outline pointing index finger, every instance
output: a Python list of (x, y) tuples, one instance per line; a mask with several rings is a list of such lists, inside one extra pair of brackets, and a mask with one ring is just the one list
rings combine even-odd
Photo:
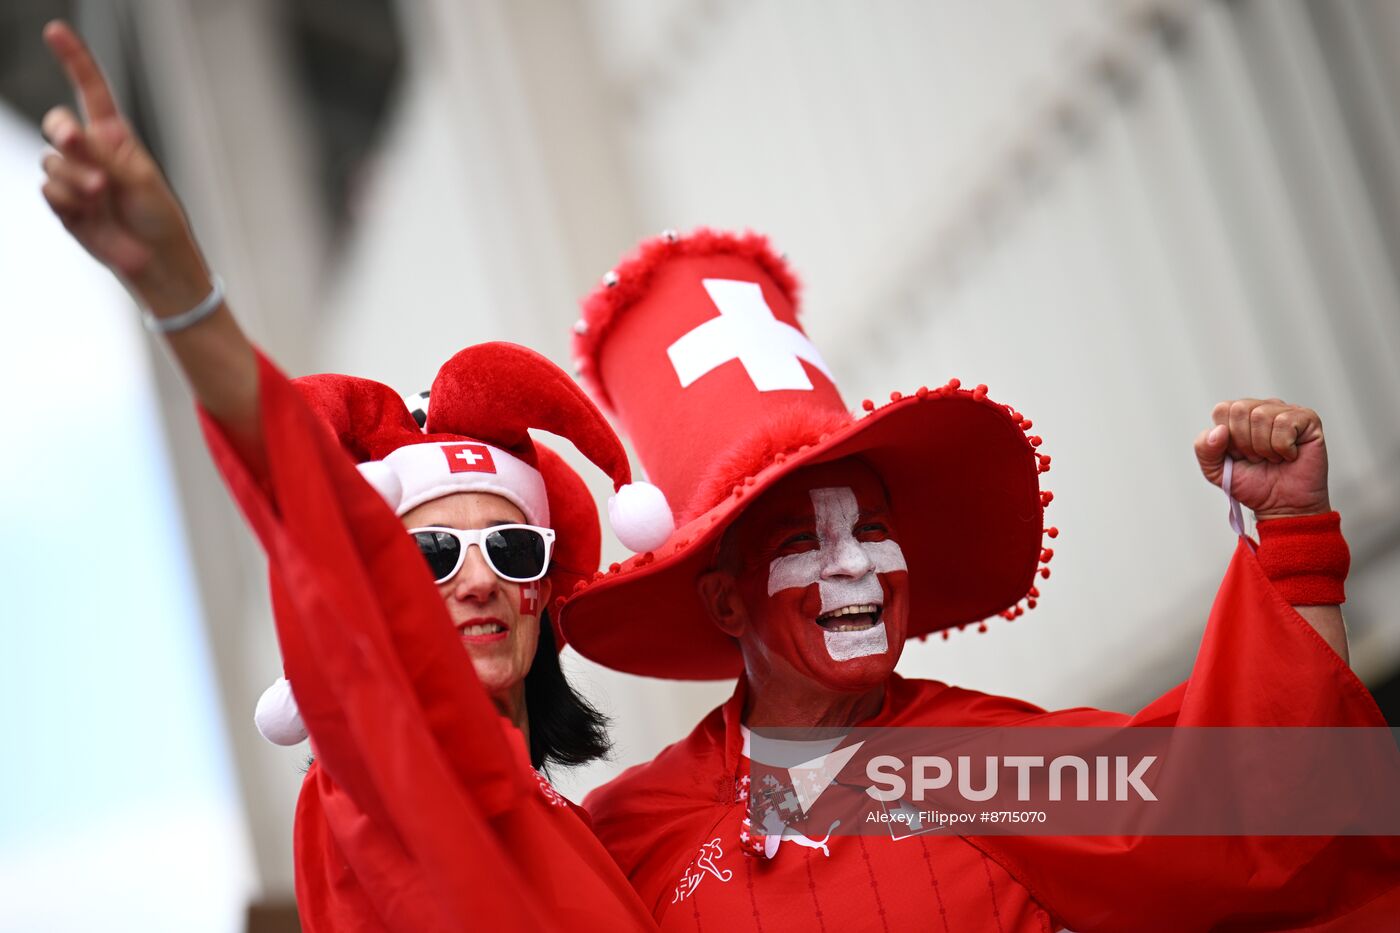
[(67, 23), (57, 19), (46, 25), (43, 35), (51, 50), (64, 69), (72, 86), (79, 98), (88, 121), (92, 122), (120, 116), (109, 86), (98, 65), (85, 44)]

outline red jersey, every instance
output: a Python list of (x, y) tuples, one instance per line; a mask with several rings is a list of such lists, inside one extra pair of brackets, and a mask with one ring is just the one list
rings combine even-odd
[[(1400, 886), (1400, 841), (1392, 837), (1124, 837), (895, 835), (784, 838), (771, 859), (753, 852), (746, 823), (748, 766), (740, 724), (745, 688), (742, 680), (734, 696), (683, 740), (591, 794), (585, 802), (598, 832), (664, 930), (822, 930), (1051, 931), (1164, 931), (1292, 929), (1349, 913), (1355, 922), (1327, 929), (1386, 929), (1380, 896)], [(930, 681), (891, 677), (880, 713), (861, 726), (1386, 726), (1371, 696), (1345, 663), (1276, 592), (1242, 538), (1212, 610), (1191, 678), (1133, 716), (1085, 708), (1048, 712), (1031, 704)]]
[(211, 418), (203, 421), (215, 462), (268, 554), (277, 629), (284, 665), (317, 759), (303, 782), (295, 826), (297, 900), (303, 928), (312, 933), (352, 931), (410, 933), (475, 930), (630, 930), (655, 928), (627, 882), (578, 813), (531, 768), (522, 735), (500, 717), (480, 682), (403, 526), (284, 377), (259, 355), (260, 417), (267, 458), (267, 472), (254, 476)]

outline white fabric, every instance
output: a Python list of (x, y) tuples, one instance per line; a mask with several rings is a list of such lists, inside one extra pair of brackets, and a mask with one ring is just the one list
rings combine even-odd
[(751, 729), (742, 722), (739, 727), (742, 740), (741, 753), (743, 757), (756, 760), (761, 764), (777, 767), (788, 767), (793, 763), (808, 763), (835, 750), (844, 740), (843, 734), (830, 738), (797, 740), (779, 738), (772, 736), (761, 736), (761, 747), (764, 752), (763, 757), (754, 759)]
[(706, 321), (673, 343), (667, 352), (683, 389), (729, 360), (738, 359), (758, 391), (793, 390), (812, 390), (813, 386), (801, 364), (803, 359), (831, 378), (831, 373), (815, 347), (799, 329), (776, 318), (763, 296), (761, 287), (755, 282), (720, 279), (705, 279), (701, 282), (720, 313), (719, 317)]
[(256, 706), (254, 720), (259, 733), (269, 742), (283, 746), (296, 745), (307, 738), (307, 733), (289, 683), (285, 678), (278, 678), (261, 696)]
[(660, 548), (675, 530), (675, 521), (664, 494), (658, 487), (646, 482), (635, 482), (623, 486), (608, 501), (609, 521), (620, 542), (632, 552), (654, 551)]
[(1229, 525), (1237, 536), (1244, 535), (1244, 525), (1241, 504), (1233, 497), (1232, 490), (1233, 459), (1227, 455), (1223, 462), (1222, 489), (1226, 494), (1229, 505)]
[[(438, 442), (407, 445), (392, 452), (382, 460), (359, 464), (360, 471), (400, 517), (422, 503), (457, 492), (479, 492), (500, 495), (520, 508), (527, 523), (548, 528), (550, 515), (544, 480), (539, 471), (505, 450), (476, 442)], [(398, 489), (384, 476), (387, 469), (397, 481)], [(454, 462), (462, 472), (452, 472)], [(489, 463), (490, 471), (480, 470)]]

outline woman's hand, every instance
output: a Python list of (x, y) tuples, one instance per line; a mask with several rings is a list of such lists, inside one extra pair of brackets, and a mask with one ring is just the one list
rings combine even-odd
[(168, 316), (195, 306), (211, 290), (210, 276), (178, 201), (156, 163), (121, 114), (102, 72), (81, 39), (67, 24), (57, 20), (44, 28), (44, 39), (63, 68), (86, 117), (83, 122), (66, 106), (55, 107), (46, 114), (41, 128), (54, 149), (46, 153), (42, 163), (47, 177), (42, 189), (46, 201), (74, 238), (96, 259), (115, 273), (156, 316)]

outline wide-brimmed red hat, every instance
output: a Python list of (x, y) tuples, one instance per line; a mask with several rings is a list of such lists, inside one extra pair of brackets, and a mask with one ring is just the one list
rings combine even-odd
[(735, 677), (743, 668), (736, 642), (713, 625), (697, 593), (696, 578), (711, 566), (723, 531), (764, 491), (802, 466), (856, 456), (876, 470), (887, 490), (909, 573), (912, 604), (910, 635), (916, 637), (1000, 615), (1011, 619), (1036, 603), (1035, 574), (1053, 553), (1042, 545), (1043, 509), (1052, 495), (1039, 489), (1039, 475), (1051, 465), (1022, 414), (989, 398), (985, 385), (965, 390), (955, 378), (938, 388), (891, 394), (885, 405), (866, 401), (855, 415), (846, 407), (825, 363), (797, 320), (797, 279), (764, 237), (701, 230), (683, 237), (671, 232), (644, 243), (588, 296), (575, 331), (577, 366), (584, 383), (628, 435), (649, 479), (663, 491), (680, 525), (667, 541), (577, 585), (560, 614), (560, 625), (580, 654), (614, 669), (676, 680)]

